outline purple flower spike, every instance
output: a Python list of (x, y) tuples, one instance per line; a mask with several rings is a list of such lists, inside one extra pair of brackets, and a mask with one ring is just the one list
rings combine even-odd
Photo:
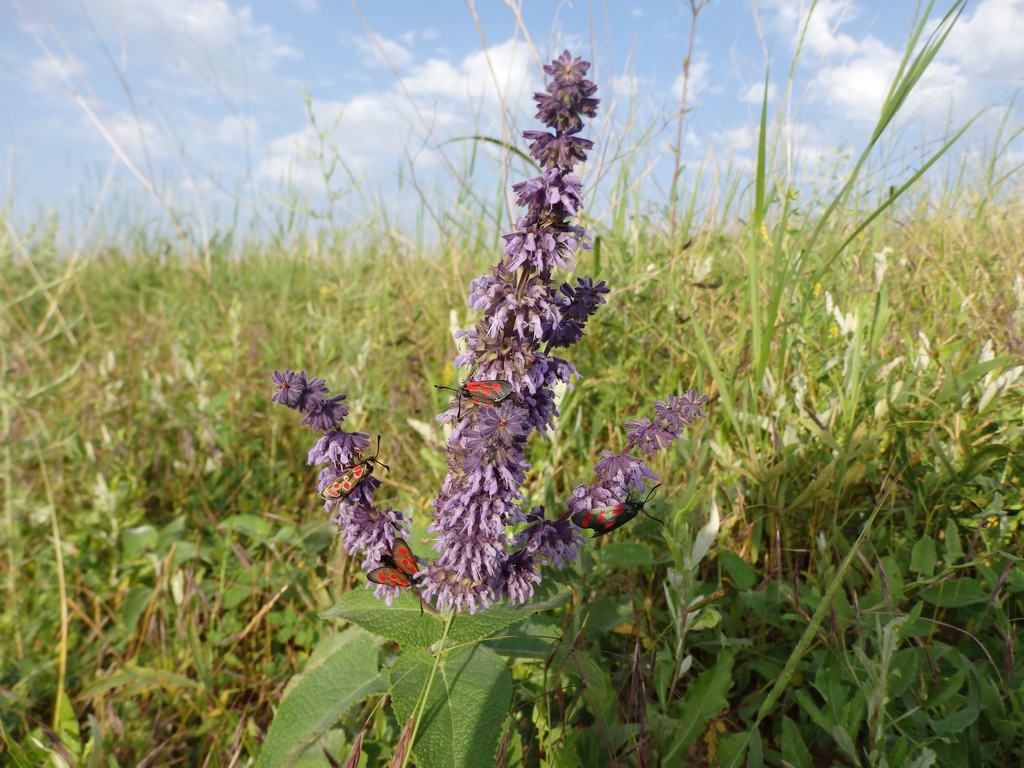
[(434, 518), (428, 530), (437, 536), (438, 557), (421, 572), (420, 591), (440, 609), (476, 611), (507, 595), (511, 601), (527, 600), (540, 580), (539, 565), (547, 562), (559, 567), (572, 560), (581, 540), (570, 523), (533, 522), (516, 540), (516, 550), (510, 555), (506, 527), (524, 521), (520, 488), (531, 465), (524, 458), (528, 435), (552, 426), (557, 413), (554, 387), (570, 384), (578, 374), (572, 363), (547, 355), (552, 347), (567, 347), (582, 337), (585, 323), (603, 301), (604, 285), (582, 280), (575, 289), (559, 289), (554, 277), (555, 270), (574, 270), (577, 250), (588, 247), (586, 231), (572, 222), (584, 207), (580, 180), (571, 172), (586, 156), (593, 143), (576, 135), (583, 128), (583, 118), (596, 115), (595, 85), (584, 78), (590, 64), (565, 52), (544, 69), (552, 78), (544, 93), (535, 95), (539, 116), (552, 131), (524, 131), (531, 152), (544, 168), (540, 176), (513, 185), (518, 204), (527, 210), (506, 237), (502, 260), (470, 285), (469, 306), (482, 314), (475, 327), (459, 333), (465, 347), (455, 365), (473, 369), (472, 379), (509, 381), (513, 392), (501, 405), (463, 401), (461, 411), (448, 409), (437, 420), (454, 425), (448, 443), (448, 473), (441, 493), (434, 501)]
[[(328, 464), (319, 473), (317, 488), (318, 493), (352, 470), (355, 465), (366, 461), (365, 454), (371, 442), (365, 433), (344, 431), (341, 426), (350, 409), (343, 403), (347, 395), (341, 394), (328, 399), (324, 396), (330, 391), (322, 379), (307, 380), (306, 372), (275, 371), (272, 378), (276, 390), (271, 399), (303, 414), (302, 424), (322, 434), (309, 452), (307, 460), (309, 465)], [(365, 552), (364, 569), (377, 568), (382, 557), (393, 550), (396, 537), (410, 537), (408, 522), (401, 513), (391, 509), (381, 510), (374, 505), (373, 494), (381, 485), (378, 478), (365, 475), (345, 497), (325, 502), (325, 510), (332, 514), (331, 521), (340, 527), (345, 549), (352, 555), (361, 550)], [(389, 601), (399, 593), (399, 588), (376, 584), (376, 595)]]
[(677, 439), (686, 439), (682, 433), (682, 427), (692, 425), (695, 418), (704, 418), (704, 412), (700, 406), (708, 399), (706, 395), (698, 396), (696, 390), (689, 390), (681, 396), (669, 395), (666, 401), (657, 401), (654, 405), (656, 415), (654, 420), (644, 417), (626, 423), (627, 441), (625, 449), (619, 453), (601, 451), (601, 459), (593, 466), (598, 478), (594, 484), (578, 486), (566, 504), (567, 516), (598, 507), (623, 503), (631, 492), (638, 495), (644, 492), (647, 480), (659, 479), (644, 462), (628, 454), (631, 449), (638, 448), (646, 456), (650, 456), (667, 447)]

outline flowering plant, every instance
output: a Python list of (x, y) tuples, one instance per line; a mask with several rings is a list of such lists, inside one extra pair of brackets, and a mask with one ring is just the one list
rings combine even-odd
[[(597, 115), (596, 85), (584, 78), (590, 64), (565, 52), (543, 69), (552, 79), (544, 93), (536, 94), (537, 116), (551, 130), (523, 132), (543, 174), (513, 186), (519, 204), (527, 209), (507, 236), (502, 260), (470, 284), (469, 306), (482, 313), (475, 327), (458, 333), (466, 344), (455, 365), (470, 368), (474, 382), (497, 381), (511, 385), (501, 402), (464, 402), (462, 397), (437, 419), (452, 426), (447, 449), (448, 473), (435, 501), (430, 532), (436, 535), (437, 558), (416, 575), (422, 598), (440, 609), (474, 612), (506, 597), (513, 603), (525, 603), (541, 580), (540, 566), (547, 563), (559, 569), (576, 557), (582, 538), (570, 515), (596, 507), (621, 503), (631, 491), (643, 492), (646, 479), (657, 479), (644, 462), (628, 454), (633, 447), (650, 456), (682, 436), (682, 428), (703, 415), (696, 390), (655, 404), (656, 417), (627, 422), (627, 446), (619, 453), (604, 451), (595, 468), (597, 482), (579, 486), (566, 504), (566, 513), (547, 520), (542, 506), (523, 514), (521, 486), (530, 467), (524, 455), (530, 433), (553, 427), (557, 410), (554, 389), (559, 383), (571, 387), (578, 374), (574, 365), (551, 351), (571, 347), (581, 339), (587, 322), (605, 302), (609, 287), (588, 277), (556, 285), (555, 270), (574, 271), (576, 250), (589, 248), (586, 230), (574, 223), (582, 208), (581, 183), (571, 171), (586, 158), (593, 142), (580, 136), (584, 118)], [(324, 381), (287, 371), (274, 373), (275, 401), (304, 413), (303, 424), (323, 434), (309, 453), (309, 464), (329, 464), (319, 475), (320, 492), (361, 461), (370, 437), (340, 429), (347, 412), (343, 395), (328, 399)], [(364, 552), (363, 568), (370, 571), (388, 562), (397, 537), (409, 536), (408, 522), (398, 510), (376, 508), (372, 498), (380, 480), (370, 477), (341, 498), (325, 500), (349, 553)], [(376, 593), (390, 603), (400, 588), (378, 583)], [(508, 528), (526, 522), (521, 531), (510, 537)]]
[[(585, 159), (593, 143), (579, 135), (585, 119), (597, 115), (596, 85), (585, 78), (590, 64), (565, 52), (543, 69), (552, 78), (544, 93), (535, 94), (537, 116), (550, 130), (523, 132), (542, 174), (512, 187), (525, 212), (506, 236), (502, 259), (470, 285), (469, 306), (481, 313), (474, 328), (457, 332), (465, 346), (454, 362), (471, 371), (450, 407), (437, 420), (452, 427), (447, 446), (447, 475), (435, 500), (429, 532), (434, 534), (436, 557), (427, 564), (415, 563), (403, 539), (409, 535), (409, 522), (399, 511), (374, 505), (376, 455), (368, 458), (369, 435), (340, 428), (348, 412), (343, 394), (329, 399), (324, 381), (290, 371), (274, 372), (275, 401), (303, 413), (302, 423), (322, 434), (307, 457), (310, 464), (324, 465), (317, 486), (350, 554), (362, 552), (370, 581), (383, 570), (397, 580), (376, 585), (375, 594), (390, 606), (401, 590), (395, 583), (411, 584), (432, 615), (387, 618), (352, 592), (323, 616), (340, 616), (407, 646), (427, 647), (440, 641), (440, 653), (421, 662), (432, 666), (423, 687), (405, 690), (399, 681), (393, 690), (395, 714), (421, 712), (442, 656), (461, 680), (485, 678), (487, 653), (478, 649), (464, 659), (455, 648), (445, 651), (445, 641), (457, 637), (464, 647), (536, 611), (559, 604), (568, 592), (549, 589), (537, 596), (542, 564), (561, 569), (576, 558), (581, 544), (581, 513), (612, 505), (625, 523), (643, 504), (628, 499), (657, 477), (644, 461), (629, 454), (635, 448), (648, 457), (682, 437), (682, 430), (702, 414), (703, 397), (693, 390), (654, 404), (655, 417), (627, 422), (627, 442), (620, 452), (603, 451), (594, 469), (598, 479), (575, 490), (561, 513), (551, 518), (540, 505), (525, 513), (522, 486), (531, 466), (524, 455), (530, 434), (553, 428), (557, 411), (556, 386), (571, 388), (579, 375), (573, 363), (555, 354), (580, 342), (588, 321), (606, 301), (609, 287), (588, 277), (560, 283), (557, 272), (574, 272), (576, 251), (589, 248), (587, 231), (575, 223), (582, 209), (581, 183), (572, 170)], [(501, 711), (501, 696), (494, 694), (509, 674), (499, 659), (485, 699)], [(415, 678), (416, 656), (405, 654), (390, 672), (404, 682)], [(428, 747), (421, 746), (416, 760), (429, 764)], [(465, 665), (480, 664), (470, 675)], [(416, 724), (408, 740), (414, 744)]]

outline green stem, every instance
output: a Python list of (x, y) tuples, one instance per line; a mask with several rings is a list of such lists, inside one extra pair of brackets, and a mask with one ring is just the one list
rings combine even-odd
[[(18, 611), (17, 576), (20, 565), (15, 559), (15, 551), (14, 546), (15, 534), (12, 481), (13, 475), (13, 465), (10, 440), (11, 432), (11, 421), (10, 410), (5, 402), (2, 411), (2, 435), (4, 447), (5, 515), (7, 562), (7, 588), (9, 595), (9, 609), (16, 656), (20, 660), (24, 655)], [(6, 360), (3, 367), (6, 371)]]
[(52, 726), (56, 733), (60, 733), (60, 716), (66, 676), (68, 648), (68, 616), (67, 597), (60, 531), (57, 519), (55, 502), (44, 456), (36, 435), (32, 434), (50, 509), (53, 541), (57, 571), (58, 586), (60, 598), (60, 634), (57, 689), (55, 699)]
[(412, 733), (409, 742), (409, 748), (404, 755), (401, 768), (406, 768), (416, 737), (418, 729), (428, 702), (431, 689), (440, 661), (441, 657), (444, 652), (448, 634), (456, 612), (451, 609), (446, 619), (443, 632), (430, 674), (420, 694), (416, 709)]

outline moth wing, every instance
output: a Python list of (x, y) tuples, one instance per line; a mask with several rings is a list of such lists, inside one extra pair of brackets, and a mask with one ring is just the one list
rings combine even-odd
[(396, 568), (385, 566), (372, 570), (367, 573), (367, 578), (370, 582), (388, 586), (405, 587), (411, 586), (411, 583), (406, 575)]
[(393, 550), (393, 557), (399, 569), (404, 573), (411, 576), (419, 572), (419, 568), (415, 556), (406, 541), (401, 538), (396, 538), (395, 544)]

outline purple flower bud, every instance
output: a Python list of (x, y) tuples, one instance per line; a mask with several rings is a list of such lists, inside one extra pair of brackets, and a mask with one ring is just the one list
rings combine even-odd
[(671, 430), (665, 429), (652, 422), (646, 417), (625, 423), (629, 447), (637, 447), (646, 455), (653, 455), (663, 448), (667, 447), (674, 440), (682, 437), (680, 430)]
[(491, 587), (492, 599), (496, 601), (507, 593), (510, 604), (524, 603), (534, 594), (534, 584), (541, 583), (541, 576), (534, 557), (525, 550), (519, 550), (513, 554), (504, 562), (495, 575)]
[(306, 381), (305, 372), (279, 371), (275, 370), (271, 377), (276, 389), (271, 401), (284, 405), (289, 408), (296, 410), (302, 410), (302, 402), (306, 389)]
[(316, 442), (313, 448), (309, 451), (307, 463), (311, 466), (331, 462), (339, 466), (347, 466), (355, 463), (358, 456), (367, 450), (370, 444), (369, 436), (360, 432), (348, 432), (336, 429), (328, 432)]
[[(513, 544), (542, 561), (552, 564), (560, 570), (568, 562), (572, 562), (576, 557), (578, 548), (583, 540), (577, 529), (565, 515), (553, 521), (543, 519), (544, 507), (534, 507), (534, 511), (540, 509), (540, 519), (536, 519), (516, 536)], [(528, 522), (538, 514), (533, 513), (527, 517)]]
[(687, 391), (681, 396), (668, 395), (667, 402), (659, 401), (655, 402), (654, 407), (656, 415), (656, 420), (670, 428), (681, 429), (685, 426), (690, 426), (695, 418), (705, 418), (705, 413), (700, 406), (707, 401), (708, 395), (697, 396), (697, 391), (692, 389)]

